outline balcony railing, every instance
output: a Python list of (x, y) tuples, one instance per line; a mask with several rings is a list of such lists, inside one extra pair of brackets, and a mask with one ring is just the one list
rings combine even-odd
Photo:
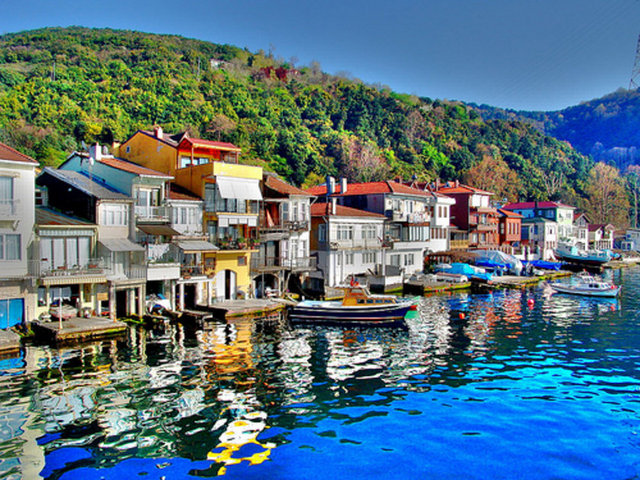
[(164, 206), (145, 206), (135, 205), (135, 213), (136, 219), (140, 220), (155, 221), (169, 221), (171, 213), (170, 207)]
[(451, 240), (450, 243), (450, 249), (453, 250), (460, 250), (467, 249), (469, 246), (469, 241), (465, 239), (466, 240)]
[(200, 264), (196, 265), (181, 265), (181, 277), (185, 278), (189, 278), (195, 276), (213, 276), (215, 273), (215, 269), (213, 265), (207, 265)]
[(328, 246), (326, 241), (319, 244), (319, 249), (325, 249), (328, 247), (332, 249), (379, 249), (383, 247), (383, 243), (381, 239), (378, 238), (374, 239), (370, 239), (332, 240), (328, 242)]
[(131, 264), (125, 268), (125, 274), (127, 278), (131, 280), (146, 279), (147, 275), (147, 267), (144, 265)]
[(30, 274), (40, 278), (53, 277), (68, 277), (94, 275), (107, 275), (110, 271), (110, 261), (106, 258), (87, 259), (82, 265), (70, 265), (52, 266), (48, 260), (33, 260), (29, 262), (29, 270)]

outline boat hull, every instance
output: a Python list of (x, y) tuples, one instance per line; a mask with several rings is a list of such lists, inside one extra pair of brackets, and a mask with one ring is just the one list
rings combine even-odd
[(560, 293), (572, 294), (577, 295), (597, 297), (608, 298), (614, 298), (618, 295), (620, 288), (616, 287), (606, 290), (598, 290), (583, 288), (575, 287), (567, 285), (563, 285), (551, 284), (551, 287), (556, 291)]
[(404, 324), (404, 318), (414, 302), (406, 302), (394, 304), (383, 304), (367, 306), (344, 306), (339, 304), (333, 305), (328, 302), (303, 302), (291, 308), (289, 314), (292, 322), (299, 323), (327, 324), (381, 326), (396, 326)]

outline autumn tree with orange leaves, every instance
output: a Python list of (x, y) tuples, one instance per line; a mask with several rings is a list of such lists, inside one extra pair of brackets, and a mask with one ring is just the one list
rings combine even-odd
[(615, 167), (599, 162), (590, 170), (585, 189), (585, 193), (587, 194), (586, 213), (594, 224), (605, 224), (610, 223), (618, 227), (624, 227), (628, 225), (628, 216), (630, 207), (625, 187), (625, 183), (619, 172)]

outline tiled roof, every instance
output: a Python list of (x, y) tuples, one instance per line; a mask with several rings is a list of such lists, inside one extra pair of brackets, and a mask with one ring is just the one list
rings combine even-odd
[[(158, 139), (176, 148), (180, 142), (187, 135), (185, 131), (177, 134), (170, 135), (163, 132), (162, 137)], [(154, 138), (158, 138), (154, 131), (139, 130), (138, 132)], [(124, 142), (125, 144), (128, 140)]]
[(453, 194), (466, 194), (475, 193), (487, 195), (494, 195), (493, 192), (486, 191), (478, 188), (463, 184), (450, 182), (448, 182), (439, 187), (438, 192), (446, 195)]
[(186, 189), (174, 183), (170, 183), (169, 186), (168, 199), (173, 200), (201, 201), (202, 199), (193, 193)]
[(191, 144), (197, 147), (211, 147), (224, 150), (237, 151), (241, 151), (240, 148), (231, 143), (223, 142), (211, 141), (209, 140), (192, 138), (185, 136), (180, 142), (178, 146), (179, 147), (184, 144)]
[(266, 174), (264, 182), (265, 186), (279, 193), (286, 195), (291, 195), (310, 196), (313, 195), (303, 190), (289, 184), (283, 181), (275, 176), (270, 174)]
[(539, 201), (536, 208), (536, 202), (529, 202), (511, 203), (504, 206), (503, 208), (509, 210), (524, 210), (537, 208), (542, 209), (559, 208), (557, 207), (570, 208), (576, 208), (571, 206), (563, 204), (559, 202), (549, 201)]
[(603, 229), (613, 230), (615, 228), (610, 224), (589, 224), (588, 226), (588, 230), (591, 231), (595, 231)]
[(336, 214), (331, 214), (331, 202), (324, 202), (311, 205), (311, 216), (332, 216), (355, 217), (370, 217), (383, 219), (387, 218), (383, 215), (340, 205), (336, 205)]
[(502, 209), (498, 209), (498, 212), (503, 215), (508, 217), (515, 218), (523, 218), (523, 216), (517, 213), (507, 210), (500, 208)]
[(114, 157), (103, 157), (98, 161), (103, 164), (124, 171), (138, 175), (145, 176), (151, 176), (167, 178), (173, 178), (165, 173), (164, 173), (147, 168), (126, 160), (121, 159)]
[[(392, 193), (410, 195), (414, 195), (424, 197), (429, 196), (428, 192), (421, 190), (393, 181), (382, 181), (378, 182), (354, 183), (348, 183), (346, 193), (342, 193), (340, 183), (336, 182), (335, 192), (332, 196), (345, 196), (360, 195), (377, 194)], [(319, 196), (326, 195), (327, 189), (326, 183), (305, 190), (308, 194)]]
[(26, 163), (34, 164), (38, 164), (38, 162), (32, 158), (28, 156), (23, 154), (12, 148), (7, 145), (0, 142), (0, 160), (5, 160)]
[(41, 226), (82, 226), (87, 227), (96, 225), (81, 219), (60, 213), (49, 208), (41, 207), (37, 207), (35, 210), (35, 224)]
[(54, 177), (71, 185), (87, 194), (100, 199), (109, 200), (132, 200), (128, 196), (114, 190), (105, 185), (100, 184), (79, 172), (64, 170), (60, 170), (47, 167), (43, 170), (43, 174), (47, 173)]

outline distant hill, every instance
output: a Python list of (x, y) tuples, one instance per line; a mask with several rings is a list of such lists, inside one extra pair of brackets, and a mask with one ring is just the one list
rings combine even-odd
[(541, 129), (547, 134), (568, 142), (582, 154), (589, 155), (596, 161), (602, 161), (613, 163), (623, 172), (629, 164), (640, 164), (640, 91), (621, 89), (612, 94), (555, 112), (532, 112), (507, 110), (484, 106), (476, 107), (484, 119), (492, 119), (531, 120), (536, 127)]
[[(175, 36), (106, 29), (73, 27), (44, 29), (0, 35), (0, 140), (38, 159), (42, 164), (56, 165), (81, 143), (123, 141), (138, 129), (148, 129), (157, 124), (173, 134), (187, 129), (193, 136), (233, 142), (242, 148), (244, 161), (263, 165), (296, 185), (319, 183), (326, 174), (343, 175), (356, 182), (394, 177), (449, 180), (460, 179), (497, 189), (498, 198), (544, 199), (551, 196), (570, 202), (579, 200), (591, 161), (566, 143), (544, 135), (533, 126), (514, 117), (505, 120), (483, 119), (475, 109), (458, 102), (440, 101), (393, 92), (389, 88), (368, 86), (358, 80), (325, 74), (318, 65), (294, 66), (269, 54)], [(475, 174), (488, 164), (499, 179)]]

